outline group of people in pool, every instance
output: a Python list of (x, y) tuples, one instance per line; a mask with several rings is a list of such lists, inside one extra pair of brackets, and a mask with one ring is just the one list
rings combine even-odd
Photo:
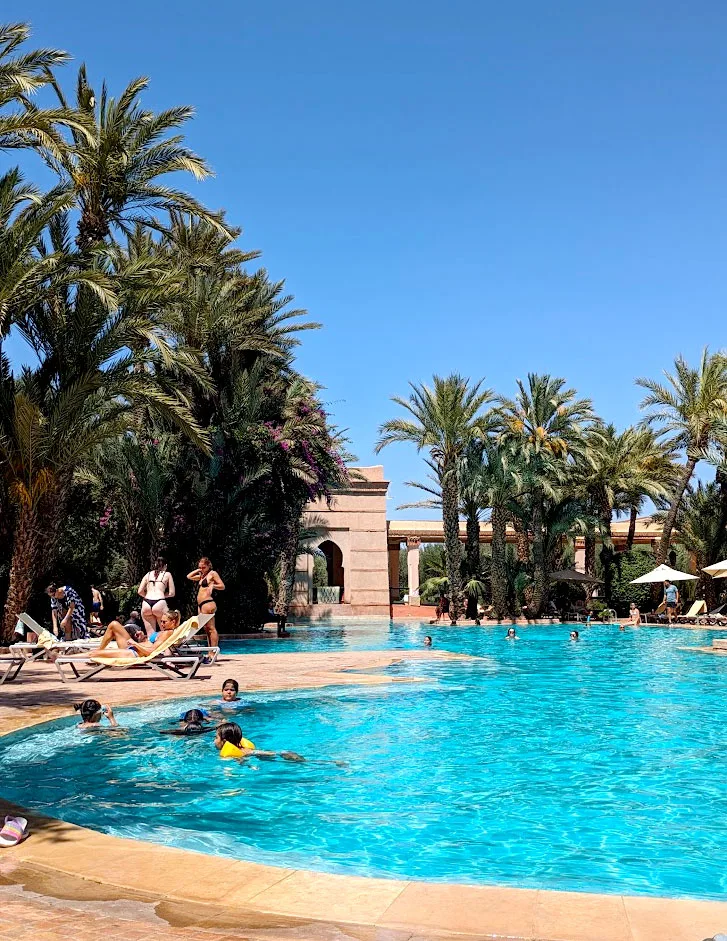
[[(244, 704), (239, 697), (239, 685), (235, 679), (226, 679), (223, 684), (221, 701), (211, 707), (212, 712), (202, 708), (196, 708), (185, 711), (180, 717), (175, 727), (161, 730), (160, 734), (179, 736), (194, 736), (216, 731), (214, 744), (222, 758), (244, 759), (250, 757), (269, 759), (280, 757), (287, 761), (302, 762), (306, 759), (295, 752), (289, 751), (276, 752), (258, 749), (253, 742), (243, 736), (242, 728), (237, 723), (225, 720), (225, 713)], [(95, 699), (88, 699), (74, 705), (74, 710), (80, 713), (81, 721), (78, 728), (86, 731), (120, 730), (120, 726), (110, 705), (101, 703)], [(224, 720), (215, 724), (214, 711)], [(108, 724), (101, 723), (105, 719)]]
[[(516, 628), (510, 627), (507, 632), (504, 639), (509, 640), (516, 640), (520, 639), (516, 632)], [(578, 641), (580, 638), (578, 630), (571, 630), (569, 639), (572, 641)]]

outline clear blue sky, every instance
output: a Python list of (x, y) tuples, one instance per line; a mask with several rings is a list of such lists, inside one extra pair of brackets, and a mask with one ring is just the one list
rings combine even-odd
[(151, 76), (150, 107), (190, 103), (198, 110), (187, 139), (213, 166), (217, 178), (197, 188), (198, 196), (244, 227), (243, 246), (259, 248), (272, 277), (286, 277), (289, 290), (325, 328), (304, 337), (299, 366), (324, 385), (335, 420), (348, 429), (361, 462), (384, 461), (394, 507), (414, 496), (402, 483), (424, 475), (414, 449), (393, 445), (378, 460), (372, 454), (378, 423), (395, 413), (388, 396), (407, 392), (407, 383), (456, 369), (510, 395), (516, 378), (534, 370), (563, 376), (619, 427), (637, 420), (640, 395), (632, 380), (639, 374), (655, 376), (680, 352), (695, 361), (703, 345), (723, 346), (726, 291), (727, 6), (720, 0), (575, 2), (451, 0), (448, 4), (416, 0), (254, 3), (135, 0), (103, 5), (89, 0), (5, 0), (2, 20), (31, 20), (36, 42), (65, 48), (117, 93), (136, 74)]

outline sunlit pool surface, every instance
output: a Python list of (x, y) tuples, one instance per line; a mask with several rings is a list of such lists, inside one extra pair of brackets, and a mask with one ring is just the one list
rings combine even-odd
[[(418, 661), (392, 666), (392, 675), (422, 679), (419, 683), (250, 695), (235, 716), (257, 747), (295, 750), (309, 759), (303, 764), (253, 759), (244, 764), (219, 759), (209, 735), (187, 740), (157, 734), (195, 700), (118, 711), (127, 734), (82, 734), (71, 718), (4, 738), (0, 752), (0, 794), (12, 800), (105, 832), (264, 863), (362, 875), (635, 894), (725, 898), (727, 887), (727, 731), (725, 724), (727, 660), (681, 651), (680, 646), (710, 643), (711, 632), (620, 631), (612, 627), (581, 628), (582, 640), (570, 643), (568, 626), (519, 628), (520, 641), (504, 641), (504, 627), (462, 628), (374, 624), (312, 629), (289, 640), (240, 642), (246, 652), (421, 646), (425, 632), (433, 634), (435, 647), (475, 655), (476, 661)], [(228, 671), (244, 683), (244, 661)]]

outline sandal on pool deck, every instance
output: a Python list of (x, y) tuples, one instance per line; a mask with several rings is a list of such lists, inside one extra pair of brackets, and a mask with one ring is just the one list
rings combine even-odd
[(11, 846), (19, 844), (27, 835), (27, 826), (28, 822), (25, 818), (19, 817), (7, 816), (0, 834), (0, 846)]

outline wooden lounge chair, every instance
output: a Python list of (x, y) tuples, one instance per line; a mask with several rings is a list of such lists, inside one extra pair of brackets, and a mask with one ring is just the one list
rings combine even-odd
[[(83, 681), (91, 678), (106, 669), (121, 670), (149, 667), (158, 671), (168, 678), (188, 680), (194, 677), (207, 656), (204, 647), (193, 653), (189, 647), (182, 649), (186, 643), (212, 615), (203, 615), (189, 619), (177, 627), (170, 636), (149, 655), (135, 657), (126, 650), (118, 650), (118, 656), (114, 657), (88, 655), (80, 657), (57, 657), (55, 664), (63, 682), (68, 682), (65, 668), (69, 667), (76, 680)], [(91, 668), (81, 673), (79, 668), (82, 664)]]
[(0, 686), (7, 682), (11, 682), (16, 679), (22, 668), (28, 660), (24, 655), (12, 654), (8, 656), (0, 656)]
[(69, 654), (74, 650), (81, 651), (99, 646), (101, 640), (92, 638), (84, 638), (70, 641), (60, 640), (48, 630), (44, 628), (28, 614), (24, 612), (18, 616), (18, 621), (22, 623), (37, 636), (37, 641), (20, 641), (10, 645), (13, 652), (21, 654), (32, 660), (38, 660), (47, 655), (50, 650), (63, 651)]
[(698, 616), (706, 612), (706, 602), (703, 600), (697, 600), (692, 605), (688, 612), (675, 618), (676, 622), (681, 623), (697, 623)]

